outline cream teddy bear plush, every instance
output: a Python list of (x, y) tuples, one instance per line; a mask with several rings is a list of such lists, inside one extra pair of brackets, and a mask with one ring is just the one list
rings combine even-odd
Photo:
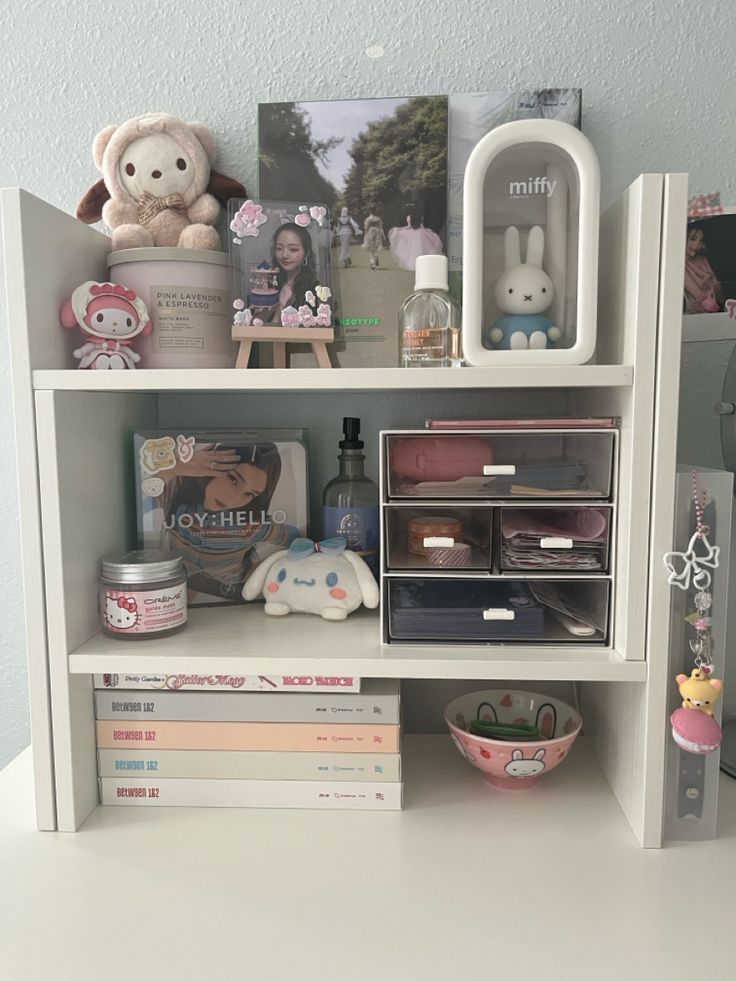
[(197, 122), (187, 123), (169, 114), (148, 114), (131, 119), (118, 126), (108, 126), (97, 135), (93, 147), (94, 162), (104, 176), (85, 195), (77, 208), (77, 217), (89, 225), (102, 219), (112, 230), (112, 249), (158, 246), (216, 250), (220, 248), (219, 235), (213, 227), (220, 215), (221, 207), (230, 197), (247, 197), (247, 192), (240, 183), (211, 169), (217, 151), (214, 137), (204, 125)]

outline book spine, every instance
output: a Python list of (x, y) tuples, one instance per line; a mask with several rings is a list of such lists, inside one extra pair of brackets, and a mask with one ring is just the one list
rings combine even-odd
[(201, 720), (239, 722), (275, 722), (396, 724), (400, 722), (398, 683), (393, 694), (326, 694), (280, 693), (265, 698), (261, 693), (203, 692), (167, 692), (155, 691), (143, 695), (121, 690), (95, 692), (96, 719), (111, 720), (193, 721)]
[(400, 751), (400, 726), (385, 725), (306, 723), (196, 722), (152, 722), (100, 720), (96, 722), (97, 744), (99, 748), (136, 747), (163, 749), (287, 751), (300, 752), (347, 752), (395, 753)]
[(401, 810), (403, 785), (399, 783), (346, 782), (339, 785), (321, 781), (199, 780), (194, 779), (162, 780), (154, 778), (100, 778), (100, 802), (105, 805), (170, 806), (211, 806), (387, 810)]
[(98, 749), (98, 773), (100, 777), (154, 777), (158, 779), (176, 779), (183, 778), (206, 779), (364, 781), (397, 782), (401, 780), (401, 754), (277, 752), (246, 752), (195, 750)]
[(352, 676), (284, 675), (226, 675), (215, 674), (207, 675), (154, 673), (144, 674), (94, 674), (94, 687), (98, 689), (112, 689), (117, 688), (130, 689), (190, 691), (262, 691), (357, 692), (361, 691), (361, 678)]

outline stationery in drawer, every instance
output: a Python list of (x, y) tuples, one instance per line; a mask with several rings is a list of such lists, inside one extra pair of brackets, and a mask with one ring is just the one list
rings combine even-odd
[(509, 508), (500, 508), (500, 567), (502, 571), (542, 572), (547, 571), (602, 573), (608, 571), (611, 510), (603, 507)]
[(396, 579), (388, 583), (389, 621), (390, 638), (397, 640), (479, 641), (526, 640), (541, 639), (544, 633), (544, 614), (542, 604), (537, 601), (526, 584), (502, 581), (419, 579)]
[(474, 433), (426, 432), (388, 435), (386, 444), (387, 464), (387, 490), (390, 497), (485, 499), (521, 498), (532, 499), (607, 499), (611, 492), (615, 433), (609, 431), (592, 432), (523, 431)]
[(388, 581), (389, 638), (392, 642), (417, 641), (444, 643), (483, 642), (603, 643), (607, 638), (610, 583), (606, 580), (487, 580), (475, 579), (401, 578)]
[(388, 506), (384, 512), (386, 550), (385, 561), (389, 571), (416, 570), (439, 573), (451, 570), (488, 570), (491, 562), (492, 508), (484, 503), (478, 506), (445, 508), (430, 505), (420, 508), (401, 506)]
[(554, 580), (556, 581), (530, 580), (529, 587), (536, 600), (544, 606), (547, 622), (556, 623), (561, 639), (568, 641), (580, 641), (596, 643), (606, 640), (608, 633), (610, 590), (610, 584), (607, 580), (574, 581)]

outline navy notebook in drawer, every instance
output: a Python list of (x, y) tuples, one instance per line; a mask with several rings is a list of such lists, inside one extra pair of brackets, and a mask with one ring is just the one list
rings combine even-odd
[(522, 640), (540, 638), (544, 632), (544, 610), (525, 584), (496, 581), (421, 579), (403, 579), (389, 582), (389, 632), (392, 639), (435, 640)]

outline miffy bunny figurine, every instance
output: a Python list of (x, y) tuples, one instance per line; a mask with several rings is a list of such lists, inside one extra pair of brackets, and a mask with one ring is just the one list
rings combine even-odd
[(505, 315), (483, 330), (483, 343), (486, 348), (505, 350), (543, 349), (559, 340), (561, 332), (552, 319), (544, 314), (551, 304), (554, 293), (552, 281), (542, 268), (544, 245), (544, 232), (540, 226), (533, 226), (529, 232), (525, 264), (521, 262), (519, 230), (514, 226), (506, 228), (504, 240), (505, 248), (505, 270), (495, 286), (495, 297), (497, 305)]
[(339, 536), (318, 542), (302, 538), (296, 539), (287, 550), (279, 551), (260, 564), (246, 582), (242, 592), (244, 600), (253, 600), (261, 593), (266, 600), (265, 613), (275, 616), (283, 616), (292, 612), (315, 613), (328, 620), (343, 620), (362, 604), (371, 609), (379, 605), (379, 590), (371, 571), (361, 557), (346, 548), (347, 540)]

